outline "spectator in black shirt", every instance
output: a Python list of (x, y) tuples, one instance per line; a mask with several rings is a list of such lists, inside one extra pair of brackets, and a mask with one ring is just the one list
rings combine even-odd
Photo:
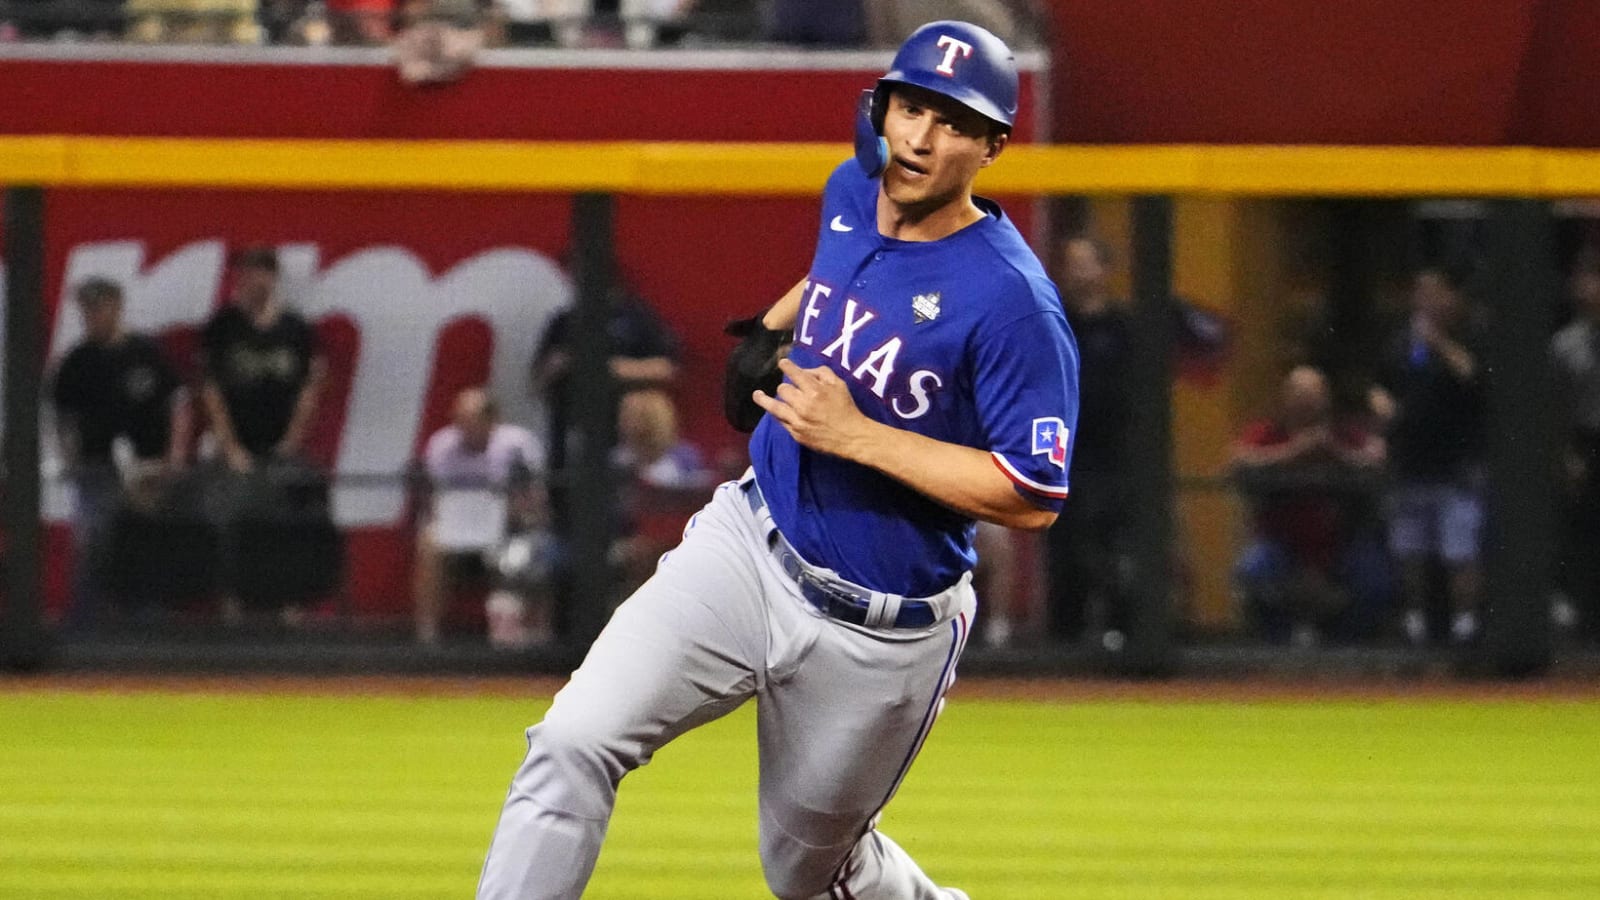
[[(668, 386), (677, 376), (679, 351), (678, 341), (668, 327), (643, 299), (627, 291), (618, 290), (612, 296), (606, 334), (609, 373), (617, 383), (616, 397), (631, 390)], [(548, 409), (548, 467), (557, 473), (565, 467), (572, 423), (569, 408), (573, 354), (580, 349), (573, 346), (571, 309), (559, 313), (549, 325), (533, 361), (532, 370), (534, 387), (543, 393)]]
[(1096, 239), (1076, 235), (1059, 244), (1055, 264), (1064, 309), (1078, 344), (1081, 362), (1079, 423), (1072, 462), (1072, 498), (1047, 534), (1049, 587), (1048, 604), (1050, 634), (1057, 639), (1077, 640), (1091, 619), (1098, 617), (1107, 630), (1103, 638), (1118, 646), (1124, 626), (1118, 574), (1127, 520), (1123, 498), (1126, 473), (1125, 435), (1131, 402), (1127, 387), (1132, 328), (1128, 308), (1111, 295), (1108, 284), (1110, 251)]
[(235, 259), (235, 288), (232, 302), (213, 315), (201, 334), (204, 380), (202, 399), (221, 457), (235, 472), (249, 472), (271, 457), (296, 457), (303, 451), (326, 367), (318, 352), (315, 332), (299, 314), (284, 305), (277, 293), (278, 264), (274, 249), (257, 246), (241, 252)]
[(1373, 410), (1385, 424), (1391, 470), (1395, 481), (1389, 518), (1390, 548), (1400, 566), (1406, 606), (1401, 626), (1410, 642), (1422, 644), (1429, 635), (1426, 604), (1434, 561), (1444, 564), (1452, 612), (1451, 638), (1459, 643), (1471, 640), (1478, 633), (1477, 608), (1481, 584), (1479, 561), (1482, 502), (1484, 430), (1487, 426), (1476, 332), (1456, 277), (1439, 268), (1425, 268), (1413, 275), (1411, 320), (1388, 347), (1370, 397)]
[(123, 482), (156, 474), (172, 474), (182, 468), (190, 426), (189, 408), (174, 370), (154, 340), (123, 328), (123, 290), (113, 281), (94, 277), (78, 286), (75, 295), (84, 323), (85, 338), (68, 352), (55, 372), (52, 391), (62, 455), (75, 487), (73, 523), (76, 555), (70, 625), (90, 627), (106, 594), (106, 565), (112, 519), (123, 497)]
[[(320, 476), (313, 478), (302, 458), (326, 369), (312, 327), (297, 313), (285, 306), (277, 291), (278, 261), (271, 247), (251, 247), (234, 258), (234, 289), (230, 304), (213, 314), (201, 333), (203, 382), (201, 398), (224, 469), (212, 486), (209, 515), (220, 530), (223, 620), (236, 624), (242, 617), (241, 595), (260, 605), (283, 591), (265, 590), (249, 572), (273, 571), (267, 561), (290, 557), (282, 542), (286, 517), (303, 502), (304, 487), (312, 486), (320, 497)], [(300, 609), (290, 601), (283, 611), (287, 621), (299, 618)], [(262, 521), (274, 522), (278, 528), (262, 532)], [(278, 543), (262, 544), (269, 532)]]

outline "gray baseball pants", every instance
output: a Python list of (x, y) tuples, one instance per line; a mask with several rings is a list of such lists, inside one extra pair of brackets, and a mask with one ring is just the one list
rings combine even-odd
[(967, 577), (938, 597), (939, 621), (925, 629), (870, 629), (827, 618), (808, 603), (769, 551), (770, 518), (752, 509), (738, 483), (729, 482), (690, 522), (681, 545), (664, 557), (655, 575), (622, 604), (540, 723), (527, 730), (529, 751), (513, 779), (478, 885), (479, 900), (569, 900), (580, 897), (595, 865), (621, 778), (678, 735), (730, 712), (752, 698), (757, 702), (759, 766), (759, 850), (765, 878), (774, 895), (785, 900), (937, 900), (947, 897), (901, 848), (875, 829), (877, 815), (895, 792), (943, 705), (977, 603)]

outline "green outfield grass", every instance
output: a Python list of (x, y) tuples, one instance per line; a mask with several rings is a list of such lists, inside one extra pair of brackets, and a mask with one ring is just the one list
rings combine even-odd
[[(1311, 899), (1600, 898), (1600, 704), (1579, 701), (1091, 702), (1063, 705), (956, 698), (883, 824), (940, 881), (965, 888), (978, 900), (1307, 898)], [(520, 729), (543, 710), (546, 700), (30, 691), (0, 684), (0, 898), (438, 898), (470, 896), (507, 781), (524, 748)], [(589, 897), (714, 900), (765, 897), (756, 857), (753, 719), (747, 709), (667, 747), (651, 766), (628, 778)]]

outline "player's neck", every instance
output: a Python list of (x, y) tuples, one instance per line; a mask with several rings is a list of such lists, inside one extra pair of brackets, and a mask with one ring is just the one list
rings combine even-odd
[(886, 237), (912, 242), (926, 242), (937, 241), (981, 220), (985, 214), (973, 203), (969, 192), (933, 205), (913, 204), (900, 204), (893, 201), (880, 189), (877, 204), (877, 223), (880, 234)]

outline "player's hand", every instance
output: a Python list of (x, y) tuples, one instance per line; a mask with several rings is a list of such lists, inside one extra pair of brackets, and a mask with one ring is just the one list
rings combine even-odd
[(776, 397), (759, 390), (752, 393), (753, 401), (785, 427), (798, 443), (810, 449), (852, 459), (874, 423), (857, 409), (847, 384), (826, 366), (806, 369), (785, 358), (778, 361), (778, 368), (788, 379), (776, 388)]

